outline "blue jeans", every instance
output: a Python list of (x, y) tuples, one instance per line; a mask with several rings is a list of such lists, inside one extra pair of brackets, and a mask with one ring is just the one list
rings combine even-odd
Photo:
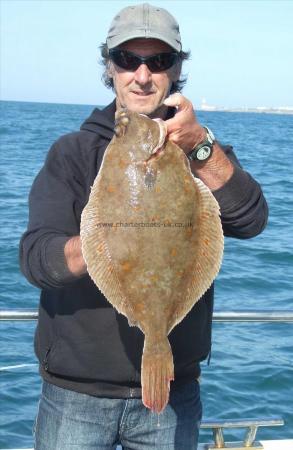
[(170, 400), (164, 411), (160, 414), (153, 413), (143, 405), (141, 399), (115, 399), (95, 397), (60, 388), (51, 384), (44, 382), (35, 425), (35, 450), (115, 450), (117, 445), (121, 445), (123, 450), (197, 450), (198, 431), (202, 414), (199, 386), (196, 380), (175, 389), (171, 387)]

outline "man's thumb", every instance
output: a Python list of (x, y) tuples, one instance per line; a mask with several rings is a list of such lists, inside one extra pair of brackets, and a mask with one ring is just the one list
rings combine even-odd
[(172, 94), (168, 97), (165, 99), (163, 103), (167, 106), (174, 107), (179, 107), (182, 102), (182, 95), (178, 93), (173, 93), (175, 94)]

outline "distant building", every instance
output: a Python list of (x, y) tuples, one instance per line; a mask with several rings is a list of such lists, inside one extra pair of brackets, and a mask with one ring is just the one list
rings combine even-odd
[(204, 111), (216, 111), (218, 108), (216, 106), (212, 105), (208, 105), (205, 98), (202, 98), (200, 109)]

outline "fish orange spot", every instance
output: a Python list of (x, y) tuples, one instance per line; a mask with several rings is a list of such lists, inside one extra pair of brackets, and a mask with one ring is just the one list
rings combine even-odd
[(107, 188), (107, 191), (110, 193), (112, 193), (116, 191), (115, 187), (111, 185), (110, 184)]
[(119, 167), (123, 169), (123, 168), (127, 166), (127, 162), (123, 160), (120, 160), (119, 163)]
[(125, 271), (130, 271), (131, 267), (130, 263), (127, 261), (125, 262), (121, 265), (121, 268)]
[(143, 312), (144, 310), (144, 304), (140, 302), (141, 303), (137, 303), (135, 306), (135, 309), (139, 311), (139, 312)]
[(186, 230), (186, 236), (189, 237), (191, 236), (193, 231), (191, 227), (188, 227)]
[(174, 257), (177, 255), (177, 251), (174, 247), (171, 251), (171, 256)]
[(205, 245), (207, 245), (208, 246), (210, 242), (211, 241), (207, 238), (205, 239), (204, 240)]

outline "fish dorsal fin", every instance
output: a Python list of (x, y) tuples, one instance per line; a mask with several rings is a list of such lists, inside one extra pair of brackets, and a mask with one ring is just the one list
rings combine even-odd
[(222, 227), (220, 219), (220, 208), (215, 198), (209, 188), (198, 178), (194, 178), (198, 192), (198, 204), (197, 208), (198, 212), (196, 233), (198, 240), (198, 244), (196, 248), (194, 257), (195, 263), (190, 274), (190, 281), (184, 302), (178, 302), (178, 306), (175, 314), (177, 319), (171, 328), (173, 328), (183, 319), (193, 306), (204, 294), (212, 284), (220, 269), (223, 256), (224, 243), (224, 239)]
[(94, 282), (107, 299), (111, 299), (111, 302), (119, 312), (127, 316), (130, 322), (135, 322), (130, 305), (123, 296), (123, 290), (115, 269), (110, 253), (108, 249), (103, 228), (97, 226), (101, 221), (99, 210), (99, 203), (95, 201), (99, 194), (99, 174), (93, 185), (88, 206), (82, 211), (81, 222), (81, 231), (80, 233), (82, 245), (82, 253), (87, 266), (88, 273)]

